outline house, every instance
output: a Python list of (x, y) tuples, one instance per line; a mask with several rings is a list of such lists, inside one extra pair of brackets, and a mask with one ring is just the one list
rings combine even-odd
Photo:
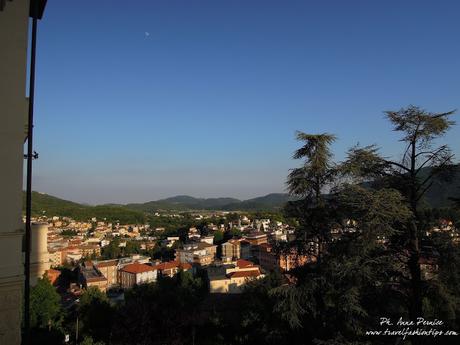
[(203, 236), (200, 238), (200, 242), (204, 242), (212, 245), (213, 243), (214, 245), (214, 236)]
[(240, 239), (240, 258), (243, 259), (248, 260), (252, 257), (251, 246), (250, 242), (249, 242), (246, 240), (242, 239), (241, 241)]
[(125, 266), (118, 271), (118, 281), (123, 289), (127, 289), (131, 288), (135, 285), (150, 283), (156, 281), (158, 272), (158, 270), (150, 265), (138, 263), (133, 263)]
[(241, 293), (245, 284), (252, 280), (263, 278), (264, 276), (261, 272), (260, 267), (247, 260), (240, 259), (231, 264), (226, 264), (219, 266), (211, 266), (207, 268), (209, 283), (209, 287), (210, 293)]
[(56, 267), (61, 266), (64, 262), (63, 257), (64, 257), (62, 249), (50, 249), (48, 250), (49, 254), (49, 258), (51, 266), (52, 267)]
[(222, 260), (225, 261), (229, 261), (236, 260), (241, 258), (241, 248), (240, 243), (241, 241), (237, 239), (231, 239), (221, 245), (222, 249)]
[(244, 236), (244, 239), (254, 246), (269, 242), (268, 241), (267, 234), (264, 233), (259, 231), (253, 231)]
[(52, 285), (56, 285), (57, 281), (61, 274), (61, 271), (53, 269), (49, 269), (45, 272), (45, 276), (48, 278)]
[(91, 261), (87, 261), (79, 266), (79, 282), (84, 288), (88, 288), (93, 286), (98, 287), (102, 291), (106, 291), (107, 287), (107, 278), (95, 267)]
[(153, 266), (154, 268), (158, 270), (158, 275), (165, 276), (173, 277), (179, 270), (188, 271), (192, 269), (192, 268), (191, 264), (187, 263), (181, 263), (178, 261), (171, 261), (167, 262), (163, 262)]
[(267, 271), (278, 270), (285, 272), (297, 267), (302, 266), (307, 263), (315, 261), (315, 258), (313, 256), (302, 254), (298, 254), (296, 248), (291, 248), (289, 253), (275, 253), (272, 246), (266, 243), (265, 243), (258, 246), (258, 253), (259, 263), (262, 268)]
[(101, 247), (97, 244), (84, 244), (79, 246), (79, 249), (82, 256), (83, 257), (99, 256), (101, 255)]
[(216, 245), (212, 245), (204, 242), (190, 242), (192, 243), (185, 244), (182, 249), (176, 249), (176, 260), (182, 263), (197, 264), (204, 266), (211, 264), (215, 259), (217, 247)]
[(114, 259), (116, 260), (109, 260), (99, 261), (95, 262), (95, 266), (104, 276), (107, 280), (107, 287), (109, 288), (113, 286), (117, 285), (118, 281), (117, 280), (117, 276), (118, 260)]

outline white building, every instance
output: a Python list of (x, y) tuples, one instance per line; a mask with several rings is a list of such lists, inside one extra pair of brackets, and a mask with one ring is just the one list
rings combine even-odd
[(118, 271), (118, 280), (122, 288), (126, 289), (131, 288), (135, 285), (137, 285), (154, 282), (157, 278), (158, 270), (151, 266), (146, 264), (134, 263), (125, 266)]

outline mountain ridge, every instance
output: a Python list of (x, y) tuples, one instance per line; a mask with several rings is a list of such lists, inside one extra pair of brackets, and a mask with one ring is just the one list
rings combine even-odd
[[(178, 195), (154, 201), (150, 201), (143, 203), (113, 204), (115, 203), (92, 206), (62, 199), (46, 194), (33, 191), (32, 200), (32, 209), (35, 215), (41, 215), (44, 210), (48, 216), (55, 215), (74, 217), (78, 219), (90, 216), (110, 219), (141, 220), (145, 218), (146, 214), (162, 211), (195, 211), (204, 210), (227, 211), (279, 211), (287, 202), (296, 199), (285, 193), (272, 193), (262, 196), (244, 200), (226, 197), (216, 198), (197, 198), (186, 195)], [(450, 180), (445, 180), (441, 178), (435, 178), (432, 186), (426, 194), (424, 203), (427, 207), (436, 208), (448, 207), (452, 205), (452, 198), (460, 197), (460, 165), (456, 165)], [(424, 174), (428, 173), (429, 169), (424, 169)], [(25, 205), (25, 191), (23, 195)]]

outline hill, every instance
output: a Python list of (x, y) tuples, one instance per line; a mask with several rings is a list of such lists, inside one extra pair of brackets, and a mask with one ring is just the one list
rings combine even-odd
[[(101, 220), (106, 219), (107, 221), (114, 222), (118, 221), (122, 224), (139, 223), (144, 223), (146, 218), (143, 212), (129, 209), (123, 206), (110, 206), (106, 205), (94, 206), (84, 205), (62, 199), (46, 194), (33, 191), (32, 194), (32, 216), (38, 216), (45, 215), (50, 217), (57, 216), (69, 217), (79, 221), (87, 221), (94, 217)], [(23, 209), (25, 212), (25, 205), (26, 195), (23, 191)]]
[[(438, 177), (433, 180), (433, 184), (426, 194), (424, 200), (430, 208), (437, 208), (450, 207), (453, 203), (451, 198), (460, 198), (460, 165), (456, 165), (454, 169), (453, 168), (453, 173), (448, 180)], [(421, 170), (422, 176), (427, 176), (430, 171), (429, 168)]]
[(161, 210), (173, 210), (177, 211), (194, 210), (205, 210), (242, 211), (272, 211), (281, 209), (286, 202), (293, 199), (288, 194), (274, 193), (261, 197), (259, 197), (242, 201), (234, 198), (195, 198), (190, 196), (182, 195), (159, 200), (142, 203), (127, 204), (126, 207), (132, 209), (147, 212), (153, 212)]
[[(49, 216), (55, 215), (72, 217), (77, 220), (86, 220), (96, 217), (100, 219), (105, 218), (110, 221), (120, 221), (120, 223), (139, 223), (145, 221), (146, 213), (161, 211), (213, 210), (232, 211), (279, 211), (285, 203), (294, 199), (287, 194), (281, 193), (275, 193), (242, 201), (234, 198), (196, 198), (185, 195), (181, 195), (144, 203), (131, 203), (126, 205), (116, 204), (108, 204), (96, 206), (85, 205), (65, 200), (41, 193), (33, 192), (32, 199), (32, 210), (34, 215), (40, 215), (44, 213)], [(439, 177), (435, 178), (432, 186), (428, 191), (425, 197), (425, 203), (428, 207), (435, 208), (448, 207), (452, 205), (451, 198), (460, 198), (460, 165), (457, 165), (450, 180), (445, 180)], [(426, 176), (431, 170), (423, 169), (421, 174)], [(25, 203), (25, 192), (24, 194), (24, 205)]]
[(287, 194), (281, 193), (272, 193), (265, 196), (259, 197), (254, 198), (246, 200), (228, 204), (221, 207), (222, 210), (234, 211), (238, 210), (245, 211), (273, 211), (280, 210), (287, 202), (295, 199)]

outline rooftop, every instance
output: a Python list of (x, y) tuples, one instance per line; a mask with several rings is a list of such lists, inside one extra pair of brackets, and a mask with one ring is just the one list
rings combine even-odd
[(260, 276), (260, 271), (258, 270), (251, 270), (249, 271), (238, 271), (229, 273), (228, 275), (230, 278), (234, 278), (251, 277), (256, 277)]
[(147, 272), (150, 271), (154, 271), (158, 268), (145, 264), (134, 263), (132, 264), (127, 265), (120, 270), (122, 271), (134, 274)]

